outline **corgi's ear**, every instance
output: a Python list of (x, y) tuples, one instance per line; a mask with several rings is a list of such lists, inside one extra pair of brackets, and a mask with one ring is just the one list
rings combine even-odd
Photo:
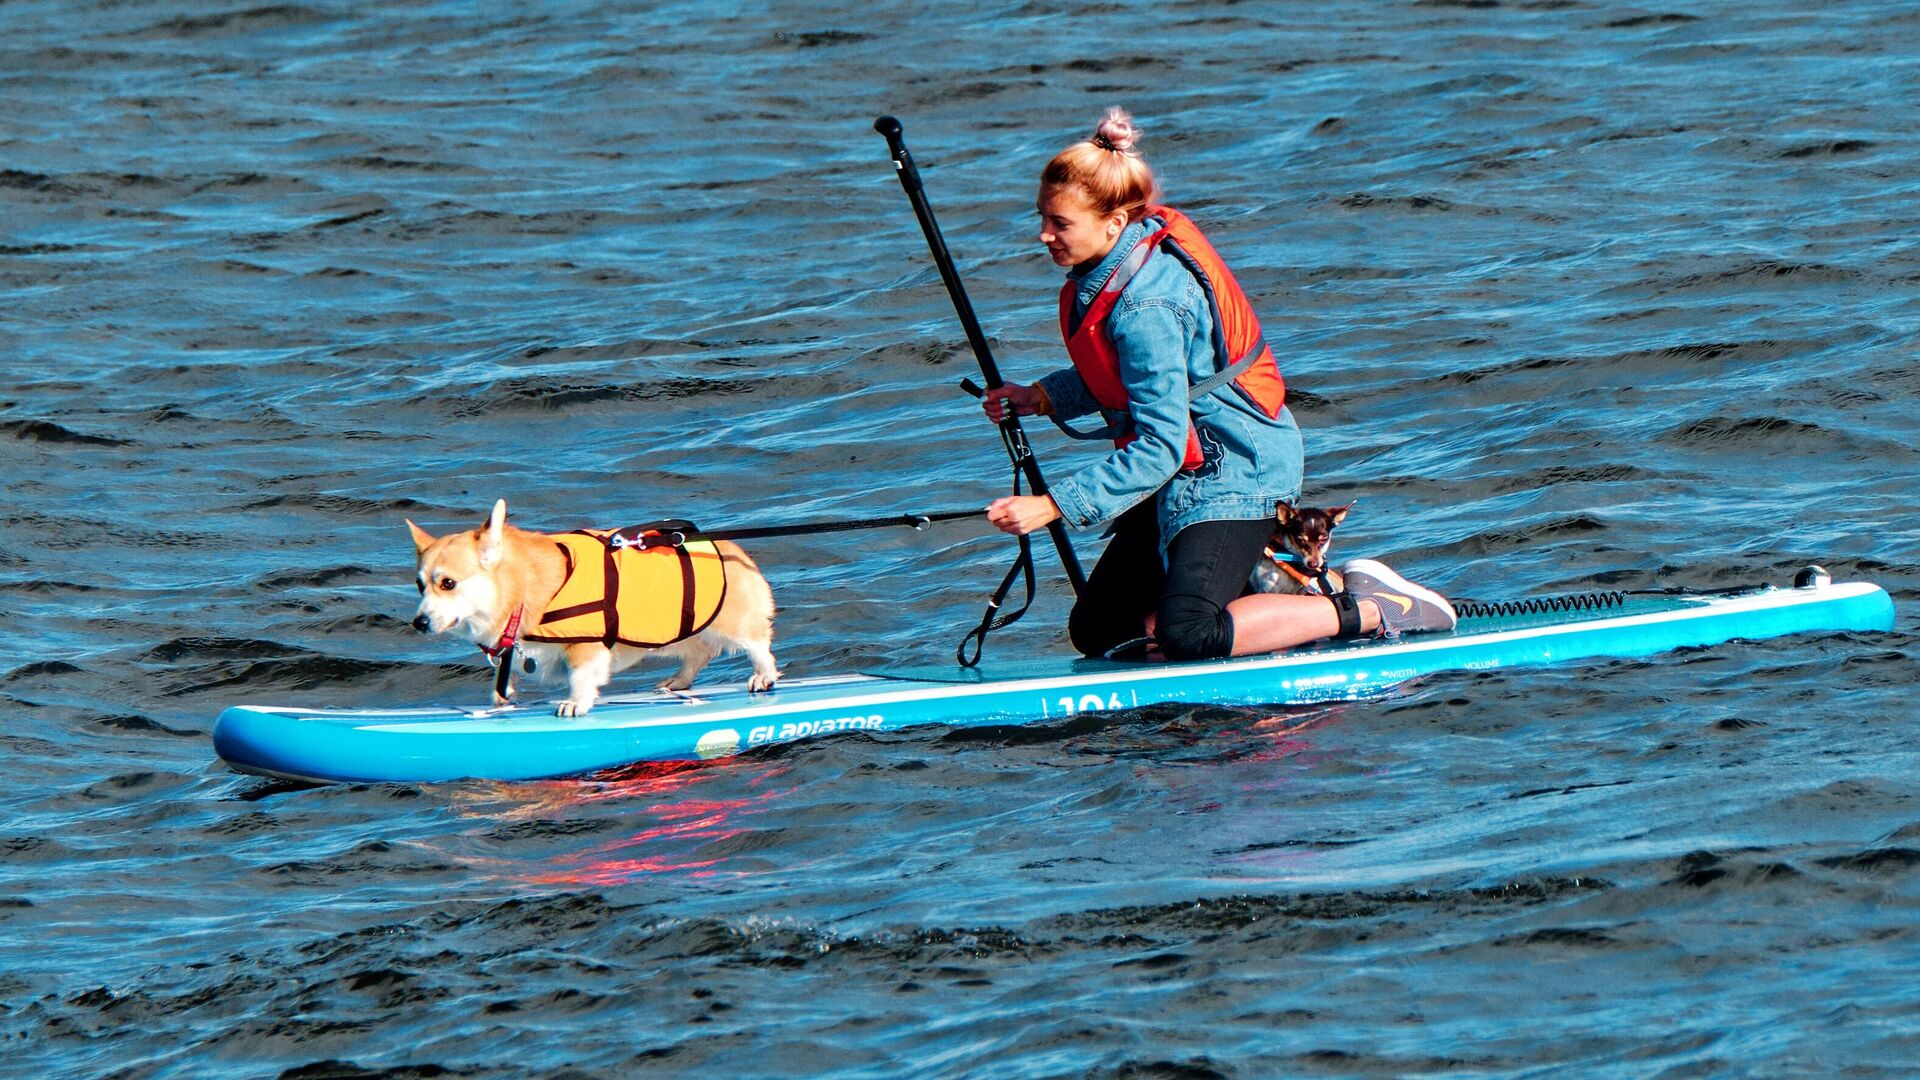
[(422, 553), (434, 542), (435, 538), (426, 532), (410, 519), (406, 519), (406, 523), (410, 531), (415, 544), (417, 554)]
[(1335, 526), (1339, 525), (1352, 507), (1353, 503), (1350, 503), (1333, 509), (1329, 511), (1329, 515), (1330, 523)]
[(502, 553), (503, 535), (506, 512), (506, 504), (504, 499), (499, 499), (495, 504), (486, 523), (481, 530), (478, 554), (479, 563), (482, 569), (491, 570), (498, 562)]

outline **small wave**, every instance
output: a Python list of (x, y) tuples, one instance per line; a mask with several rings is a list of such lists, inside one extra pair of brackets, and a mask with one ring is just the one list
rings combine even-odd
[(779, 380), (768, 377), (717, 379), (685, 376), (654, 379), (626, 384), (592, 383), (544, 377), (526, 377), (497, 381), (477, 395), (450, 402), (438, 391), (420, 403), (440, 404), (457, 417), (526, 409), (557, 411), (580, 405), (662, 400), (677, 401), (753, 393)]
[(1874, 148), (1877, 144), (1871, 141), (1858, 139), (1841, 139), (1828, 142), (1803, 145), (1782, 151), (1777, 156), (1784, 159), (1801, 159), (1822, 156), (1831, 157), (1855, 154)]
[[(99, 591), (101, 586), (89, 583), (60, 581), (45, 579), (0, 582), (0, 591), (31, 595), (57, 595), (65, 593), (85, 594)], [(25, 565), (25, 560), (12, 552), (0, 551), (0, 565)]]
[(279, 593), (298, 588), (316, 588), (346, 584), (393, 584), (396, 575), (390, 570), (376, 570), (356, 565), (337, 565), (307, 570), (293, 571), (269, 575), (252, 583), (252, 588), (266, 592)]
[(1797, 263), (1778, 260), (1757, 260), (1739, 264), (1723, 270), (1690, 274), (1665, 282), (1646, 282), (1657, 285), (1661, 294), (1738, 286), (1767, 285), (1778, 283), (1797, 285), (1809, 283), (1847, 283), (1859, 280), (1862, 275), (1858, 271), (1816, 263)]
[(298, 655), (303, 651), (268, 640), (248, 638), (206, 637), (191, 636), (171, 639), (147, 650), (140, 658), (146, 661), (171, 664), (187, 658), (259, 658)]
[(1647, 26), (1668, 26), (1699, 21), (1699, 16), (1680, 13), (1663, 13), (1659, 14), (1648, 14), (1626, 17), (1610, 21), (1603, 25), (1607, 28), (1637, 28)]
[(435, 508), (412, 498), (374, 499), (318, 493), (289, 493), (252, 501), (239, 507), (243, 512), (279, 508), (289, 508), (312, 511), (327, 516), (388, 516), (429, 511)]
[(1777, 861), (1730, 860), (1712, 851), (1693, 851), (1677, 860), (1667, 884), (1693, 889), (1716, 885), (1720, 887), (1752, 886), (1778, 880), (1799, 878), (1804, 875), (1789, 864)]
[(56, 243), (36, 243), (24, 245), (0, 245), (0, 255), (17, 256), (63, 253), (83, 250), (79, 245)]
[(1620, 943), (1618, 939), (1598, 929), (1575, 927), (1550, 927), (1519, 934), (1496, 937), (1489, 943), (1494, 946), (1547, 947), (1589, 949), (1617, 947)]
[(1494, 529), (1477, 533), (1453, 545), (1453, 550), (1462, 554), (1482, 555), (1503, 553), (1532, 548), (1544, 542), (1572, 537), (1589, 536), (1610, 531), (1607, 523), (1589, 514), (1577, 514), (1556, 518), (1517, 529)]
[(1356, 192), (1339, 199), (1338, 205), (1350, 209), (1393, 209), (1420, 212), (1450, 212), (1456, 209), (1456, 204), (1437, 196), (1416, 195), (1408, 196), (1390, 196)]
[(1134, 54), (1130, 56), (1102, 58), (1085, 58), (1073, 60), (1061, 66), (1061, 70), (1080, 72), (1103, 73), (1118, 71), (1135, 71), (1149, 69), (1163, 69), (1175, 67), (1173, 62), (1163, 57), (1140, 54)]
[(834, 29), (799, 32), (778, 31), (774, 35), (774, 41), (782, 43), (789, 43), (801, 48), (816, 48), (850, 44), (871, 40), (873, 36), (866, 33)]
[(176, 737), (201, 738), (205, 732), (174, 728), (160, 723), (147, 717), (134, 714), (116, 714), (97, 718), (92, 722), (95, 726), (123, 731), (163, 734)]
[(1238, 930), (1274, 918), (1326, 920), (1371, 919), (1391, 910), (1427, 907), (1469, 910), (1529, 906), (1615, 887), (1611, 882), (1595, 877), (1559, 878), (1522, 879), (1493, 886), (1448, 890), (1409, 890), (1234, 896), (1152, 906), (1098, 910), (1049, 920), (1063, 929), (1084, 930), (1095, 928), (1166, 931), (1187, 934)]
[(357, 168), (388, 172), (454, 173), (474, 173), (480, 171), (473, 166), (463, 163), (376, 154), (350, 155), (335, 160), (330, 164), (344, 168)]
[(226, 34), (243, 34), (333, 21), (340, 16), (316, 9), (297, 5), (273, 5), (199, 16), (180, 16), (153, 24), (134, 34), (139, 37), (185, 38)]
[(1658, 478), (1658, 474), (1631, 465), (1601, 463), (1587, 466), (1551, 466), (1499, 478), (1492, 488), (1498, 492), (1532, 491), (1564, 485), (1591, 483), (1645, 483)]
[(294, 655), (274, 655), (264, 659), (243, 659), (236, 657), (228, 661), (174, 670), (168, 679), (167, 696), (180, 696), (230, 688), (308, 690), (352, 684), (378, 676), (406, 671), (414, 665), (401, 661), (377, 661), (309, 653), (299, 653)]
[(454, 866), (415, 847), (375, 840), (362, 843), (337, 855), (321, 859), (288, 861), (264, 869), (267, 875), (313, 882), (341, 876), (384, 878), (397, 873), (420, 874), (439, 874), (454, 870)]
[(0, 171), (0, 188), (11, 188), (19, 190), (51, 192), (63, 194), (77, 194), (76, 190), (63, 184), (46, 174), (8, 168)]
[(57, 423), (43, 420), (26, 420), (0, 422), (0, 434), (7, 434), (20, 441), (48, 442), (74, 445), (117, 446), (133, 445), (131, 440), (76, 432)]
[(1809, 439), (1829, 440), (1838, 436), (1819, 425), (1778, 417), (1731, 417), (1715, 415), (1690, 422), (1661, 434), (1658, 438), (1663, 442), (1694, 447), (1719, 449), (1774, 445), (1791, 447), (1797, 452), (1805, 452)]
[(470, 925), (492, 932), (533, 931), (542, 933), (559, 928), (582, 928), (603, 924), (616, 917), (623, 909), (611, 903), (601, 894), (570, 892), (536, 899), (510, 899), (487, 907), (474, 915), (454, 918), (454, 927)]
[(44, 837), (34, 836), (9, 836), (0, 838), (0, 863), (18, 864), (63, 862), (73, 857), (74, 851), (64, 843)]
[(0, 683), (11, 683), (28, 679), (81, 673), (83, 669), (69, 662), (54, 660), (30, 662), (15, 668), (0, 679)]
[(541, 359), (548, 363), (578, 363), (598, 361), (635, 359), (656, 356), (682, 356), (692, 352), (702, 352), (720, 347), (717, 343), (691, 338), (633, 338), (611, 343), (591, 345), (532, 345), (518, 351), (517, 355), (525, 359)]

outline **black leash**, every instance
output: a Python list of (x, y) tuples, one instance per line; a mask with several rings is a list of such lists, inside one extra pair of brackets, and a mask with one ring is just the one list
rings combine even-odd
[[(956, 649), (956, 661), (964, 668), (976, 667), (980, 661), (986, 634), (1015, 622), (1025, 614), (1035, 598), (1036, 585), (1030, 534), (1022, 534), (1017, 537), (1018, 555), (989, 600), (979, 624), (965, 636)], [(1018, 609), (1002, 614), (1001, 609), (1016, 578), (1024, 574), (1026, 597)], [(1022, 473), (1017, 467), (1013, 474), (1013, 495), (1021, 494)]]
[(608, 538), (609, 545), (632, 547), (644, 550), (660, 547), (680, 547), (690, 542), (751, 539), (895, 527), (907, 527), (922, 532), (933, 523), (983, 517), (983, 511), (977, 508), (921, 514), (902, 514), (873, 518), (705, 530), (684, 519), (669, 519), (621, 528)]
[[(608, 537), (609, 545), (644, 550), (666, 547), (682, 547), (691, 542), (803, 535), (902, 526), (921, 531), (938, 522), (981, 517), (980, 509), (901, 515), (876, 518), (703, 530), (685, 519), (669, 519), (621, 528)], [(1019, 555), (989, 600), (980, 623), (968, 633), (956, 650), (956, 659), (964, 668), (978, 665), (986, 635), (1021, 618), (1030, 607), (1036, 595), (1036, 578), (1029, 535), (1018, 536)], [(1002, 608), (1016, 580), (1025, 577), (1025, 599), (1017, 609), (1002, 613)], [(1013, 494), (1021, 494), (1021, 473), (1014, 471)], [(505, 682), (507, 666), (499, 663), (500, 681)]]

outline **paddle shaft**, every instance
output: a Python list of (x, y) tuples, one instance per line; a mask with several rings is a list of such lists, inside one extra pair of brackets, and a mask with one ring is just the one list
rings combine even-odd
[[(989, 390), (1005, 385), (929, 204), (918, 171), (903, 139), (903, 127), (898, 119), (884, 115), (875, 120), (874, 129), (886, 139), (900, 182), (912, 205), (931, 252), (981, 370)], [(1046, 496), (1049, 491), (1014, 410), (1008, 407), (999, 427), (1015, 468), (1024, 475), (1035, 495)], [(1057, 519), (1047, 527), (1075, 595), (1084, 592), (1085, 577), (1062, 522)]]

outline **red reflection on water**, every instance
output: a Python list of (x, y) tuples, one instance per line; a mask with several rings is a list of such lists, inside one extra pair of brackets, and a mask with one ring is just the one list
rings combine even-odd
[(1342, 710), (1336, 707), (1319, 709), (1305, 714), (1297, 712), (1270, 715), (1254, 720), (1238, 733), (1251, 745), (1236, 749), (1230, 760), (1236, 763), (1258, 763), (1275, 762), (1300, 755), (1315, 748), (1310, 733), (1334, 720)]
[[(793, 789), (771, 784), (790, 770), (783, 762), (749, 767), (736, 761), (722, 765), (699, 762), (638, 763), (577, 780), (517, 785), (522, 816), (565, 816), (567, 811), (621, 801), (633, 803), (631, 813), (650, 822), (647, 827), (578, 852), (551, 858), (554, 869), (523, 877), (530, 885), (611, 886), (656, 874), (680, 874), (697, 879), (721, 875), (727, 856), (707, 856), (699, 850), (751, 831), (743, 821)], [(750, 796), (711, 799), (691, 797), (697, 786), (720, 779), (758, 789)]]

